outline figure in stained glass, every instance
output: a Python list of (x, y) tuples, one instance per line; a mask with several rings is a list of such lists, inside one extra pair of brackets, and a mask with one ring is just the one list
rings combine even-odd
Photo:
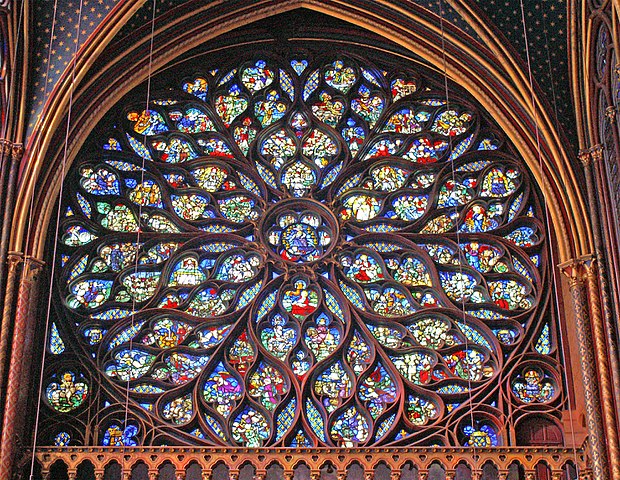
[(134, 111), (127, 113), (127, 119), (133, 123), (133, 129), (136, 133), (147, 136), (155, 135), (167, 132), (168, 128), (161, 114), (154, 110), (144, 110), (140, 113)]
[(345, 447), (352, 447), (363, 442), (368, 438), (369, 432), (369, 424), (365, 417), (360, 414), (355, 407), (350, 407), (338, 416), (332, 427), (330, 432), (332, 437), (340, 444)]
[(542, 369), (535, 367), (525, 368), (522, 374), (517, 375), (512, 384), (512, 391), (519, 400), (525, 403), (548, 403), (555, 395), (556, 389), (552, 380), (544, 373)]
[(307, 328), (304, 340), (314, 355), (317, 361), (321, 361), (332, 353), (340, 342), (340, 332), (327, 315), (321, 313), (316, 321), (316, 325)]
[(339, 216), (344, 220), (348, 220), (352, 218), (360, 222), (367, 221), (377, 216), (381, 208), (381, 203), (377, 198), (367, 195), (350, 195), (343, 203), (343, 208)]
[(349, 147), (352, 156), (355, 156), (363, 144), (366, 136), (365, 130), (361, 126), (357, 125), (354, 119), (350, 118), (347, 121), (347, 126), (342, 129), (342, 137)]
[(193, 414), (193, 402), (190, 395), (184, 395), (186, 396), (179, 397), (164, 405), (162, 411), (162, 417), (173, 424), (181, 425), (189, 422)]
[(263, 329), (260, 336), (262, 344), (263, 344), (269, 353), (280, 359), (284, 359), (295, 345), (297, 338), (297, 334), (294, 328), (286, 326), (286, 321), (281, 315), (277, 314), (271, 319), (271, 326)]
[(287, 108), (286, 104), (280, 100), (280, 96), (275, 89), (266, 94), (266, 100), (257, 102), (255, 105), (255, 115), (264, 127), (268, 126), (282, 118), (286, 112)]
[(102, 442), (103, 446), (137, 446), (136, 437), (138, 433), (138, 426), (129, 424), (124, 430), (121, 426), (112, 423), (105, 431)]
[(207, 114), (200, 109), (195, 107), (189, 107), (184, 113), (181, 111), (171, 111), (169, 114), (170, 119), (175, 122), (178, 130), (185, 133), (197, 133), (210, 131), (214, 131), (214, 126)]
[(346, 358), (356, 375), (360, 375), (369, 363), (370, 363), (371, 353), (369, 344), (363, 339), (359, 333), (355, 332), (349, 345)]
[(243, 283), (251, 279), (257, 275), (260, 264), (260, 258), (256, 255), (248, 255), (247, 257), (242, 254), (232, 254), (224, 259), (224, 260), (217, 268), (215, 276), (216, 279), (235, 283)]
[(438, 416), (438, 409), (434, 403), (426, 399), (413, 395), (409, 395), (407, 402), (407, 417), (414, 425), (419, 426), (425, 425)]
[(392, 379), (383, 366), (379, 364), (364, 380), (360, 385), (359, 396), (362, 401), (366, 402), (368, 410), (373, 418), (379, 417), (386, 409), (387, 405), (395, 401), (397, 393), (395, 384)]
[(240, 399), (243, 390), (241, 385), (235, 376), (224, 367), (223, 363), (220, 362), (213, 371), (207, 378), (204, 385), (203, 394), (206, 401), (212, 403), (217, 412), (224, 417), (228, 417), (234, 408), (235, 401)]
[(216, 111), (226, 127), (230, 126), (234, 119), (244, 112), (248, 106), (248, 100), (240, 96), (238, 87), (234, 85), (229, 90), (230, 94), (217, 97), (215, 104)]
[(356, 75), (352, 67), (344, 65), (344, 62), (340, 60), (336, 60), (330, 67), (326, 69), (324, 76), (326, 83), (332, 87), (346, 93), (356, 81)]
[(356, 255), (355, 260), (352, 261), (351, 257), (346, 256), (341, 259), (341, 264), (344, 268), (345, 274), (353, 280), (359, 283), (369, 283), (385, 278), (382, 269), (377, 260), (367, 254)]
[(275, 75), (273, 71), (266, 66), (266, 62), (263, 60), (256, 61), (255, 67), (249, 67), (243, 70), (241, 77), (244, 86), (253, 92), (262, 90), (272, 83)]
[(519, 172), (513, 169), (508, 169), (505, 173), (498, 168), (494, 168), (483, 178), (481, 196), (498, 197), (504, 197), (509, 195), (516, 190), (516, 181), (519, 176)]
[(48, 401), (53, 408), (60, 412), (69, 412), (81, 406), (89, 393), (89, 386), (83, 381), (76, 381), (74, 372), (64, 372), (60, 377), (60, 382), (53, 382), (48, 385), (46, 389), (46, 396)]
[(231, 430), (235, 441), (248, 447), (252, 447), (256, 448), (261, 446), (263, 442), (269, 438), (271, 431), (264, 416), (259, 412), (252, 408), (247, 408), (237, 416), (233, 422)]
[(117, 176), (111, 171), (105, 168), (100, 168), (95, 171), (90, 167), (84, 167), (81, 172), (81, 186), (89, 193), (96, 195), (120, 195), (120, 185)]
[(366, 295), (371, 304), (374, 311), (381, 316), (388, 317), (404, 316), (414, 313), (415, 309), (401, 289), (394, 287), (387, 287), (381, 290), (373, 288), (369, 288), (365, 290)]
[(338, 123), (344, 112), (345, 106), (341, 100), (333, 99), (332, 95), (324, 91), (319, 96), (319, 101), (312, 105), (312, 113), (320, 120), (332, 127), (335, 127)]
[(303, 319), (315, 311), (318, 305), (318, 295), (314, 289), (308, 288), (308, 284), (303, 280), (298, 280), (294, 285), (293, 290), (286, 290), (282, 298), (282, 304), (286, 311), (298, 319)]
[(257, 370), (252, 373), (248, 379), (248, 394), (253, 397), (256, 397), (265, 408), (272, 411), (279, 403), (281, 398), (288, 390), (284, 377), (274, 366), (261, 362), (258, 366)]
[(243, 377), (246, 373), (250, 363), (255, 359), (255, 351), (248, 339), (247, 332), (243, 331), (228, 351), (228, 361)]

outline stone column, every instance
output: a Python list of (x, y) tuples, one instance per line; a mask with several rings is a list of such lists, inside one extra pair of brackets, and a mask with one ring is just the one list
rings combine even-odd
[(595, 252), (595, 261), (586, 263), (586, 271), (596, 358), (600, 374), (601, 396), (611, 471), (611, 475), (614, 480), (620, 480), (620, 440), (618, 436), (618, 412), (620, 412), (620, 360), (618, 348), (617, 330), (615, 326), (614, 314), (611, 301), (606, 259), (597, 198), (598, 194), (593, 177), (592, 164), (600, 166), (603, 156), (602, 147), (589, 150), (588, 155), (579, 155), (584, 167), (588, 197)]
[(5, 306), (2, 304), (4, 292), (7, 284), (5, 283), (6, 269), (6, 265), (9, 254), (9, 248), (11, 229), (13, 218), (16, 193), (16, 188), (18, 180), (19, 167), (23, 156), (23, 148), (21, 144), (14, 144), (9, 142), (3, 145), (3, 149), (8, 149), (10, 154), (6, 154), (5, 159), (10, 158), (10, 166), (6, 183), (6, 187), (0, 200), (2, 207), (2, 213), (0, 235), (0, 305)]
[(30, 381), (23, 381), (27, 373), (23, 371), (24, 361), (25, 356), (31, 356), (32, 352), (25, 349), (26, 345), (27, 331), (34, 329), (34, 319), (28, 314), (32, 313), (31, 304), (37, 301), (33, 296), (42, 264), (43, 263), (30, 258), (24, 265), (19, 285), (16, 308), (14, 313), (15, 319), (14, 324), (10, 362), (8, 378), (6, 384), (6, 396), (2, 429), (0, 440), (0, 479), (10, 479), (13, 472), (17, 450), (19, 431), (18, 413), (20, 409), (19, 401), (22, 388), (30, 388)]
[[(579, 155), (584, 165), (588, 194), (588, 201), (592, 206), (591, 214), (594, 245), (597, 261), (597, 268), (604, 327), (607, 333), (606, 337), (609, 354), (609, 363), (611, 371), (611, 378), (614, 391), (614, 412), (620, 412), (620, 355), (618, 345), (618, 335), (610, 285), (614, 284), (611, 269), (608, 272), (608, 266), (613, 265), (614, 257), (613, 253), (605, 253), (611, 251), (612, 247), (609, 242), (605, 242), (601, 225), (602, 212), (598, 207), (601, 196), (606, 197), (599, 183), (592, 180), (594, 173), (596, 178), (600, 178), (603, 167), (603, 147), (599, 145), (589, 150), (587, 156)], [(618, 432), (618, 421), (616, 417), (616, 427)], [(616, 463), (620, 464), (620, 459), (616, 459)]]
[(616, 424), (614, 393), (610, 376), (609, 363), (614, 364), (611, 360), (612, 353), (606, 350), (606, 340), (611, 336), (611, 332), (605, 333), (600, 306), (600, 299), (597, 280), (597, 262), (593, 259), (584, 263), (589, 301), (591, 326), (593, 338), (594, 355), (598, 373), (598, 382), (601, 394), (601, 405), (604, 422), (606, 442), (608, 451), (611, 477), (615, 480), (620, 480), (620, 455)]
[(8, 268), (7, 287), (3, 305), (1, 322), (0, 327), (0, 411), (3, 411), (2, 407), (4, 404), (6, 395), (6, 380), (8, 367), (10, 358), (11, 335), (13, 330), (15, 301), (16, 297), (17, 287), (19, 280), (19, 273), (21, 269), (23, 256), (20, 254), (10, 254), (8, 261)]
[(586, 421), (589, 432), (588, 436), (594, 480), (609, 480), (609, 475), (607, 453), (605, 443), (603, 421), (601, 415), (601, 405), (597, 382), (598, 375), (593, 353), (593, 346), (588, 305), (588, 299), (583, 260), (574, 260), (559, 266), (568, 278), (575, 317), (575, 323), (584, 390), (584, 396), (586, 411)]

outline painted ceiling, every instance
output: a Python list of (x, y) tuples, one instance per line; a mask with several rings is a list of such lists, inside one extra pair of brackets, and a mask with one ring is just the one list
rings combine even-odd
[[(520, 57), (527, 70), (526, 31), (529, 50), (530, 63), (534, 79), (544, 93), (550, 109), (555, 115), (570, 141), (575, 145), (574, 115), (569, 83), (567, 55), (567, 35), (566, 0), (528, 0), (522, 2), (526, 28), (524, 33), (521, 6), (519, 0), (472, 0), (490, 25), (494, 26), (498, 35), (503, 35), (508, 43)], [(94, 32), (116, 5), (124, 0), (60, 0), (33, 2), (33, 23), (34, 33), (31, 84), (29, 130), (33, 128), (47, 98), (69, 65), (74, 54)], [(175, 14), (179, 7), (191, 0), (149, 0), (138, 10), (130, 21), (116, 36), (120, 39), (151, 22), (153, 4), (156, 5), (156, 22), (165, 15), (168, 19)], [(417, 4), (439, 15), (442, 6), (444, 21), (462, 30), (464, 34), (476, 40), (474, 32), (453, 8), (448, 5), (448, 0), (419, 0)]]

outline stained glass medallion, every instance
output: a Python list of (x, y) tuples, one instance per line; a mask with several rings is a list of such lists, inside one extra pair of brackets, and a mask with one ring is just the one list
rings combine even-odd
[[(151, 443), (156, 431), (165, 431), (168, 444), (247, 446), (327, 446), (424, 445), (430, 431), (437, 445), (496, 446), (510, 439), (496, 425), (513, 424), (514, 407), (495, 414), (498, 397), (511, 398), (516, 408), (552, 410), (563, 394), (553, 365), (555, 350), (542, 348), (534, 334), (553, 329), (552, 323), (541, 324), (547, 264), (538, 197), (526, 167), (476, 104), (455, 93), (448, 106), (442, 98), (443, 87), (422, 72), (407, 75), (344, 55), (326, 58), (259, 56), (181, 81), (161, 79), (166, 94), (154, 95), (147, 109), (141, 100), (108, 117), (93, 134), (96, 152), (85, 147), (66, 179), (65, 216), (60, 229), (57, 286), (61, 299), (49, 345), (52, 361), (62, 366), (69, 346), (85, 360), (50, 376), (45, 394), (51, 443), (68, 442), (55, 422), (54, 411), (84, 423), (86, 405), (107, 419), (84, 443), (131, 446)], [(97, 369), (102, 385), (88, 384), (90, 370)], [(525, 356), (541, 358), (515, 369), (514, 363)], [(128, 417), (110, 412), (123, 409), (127, 398)]]

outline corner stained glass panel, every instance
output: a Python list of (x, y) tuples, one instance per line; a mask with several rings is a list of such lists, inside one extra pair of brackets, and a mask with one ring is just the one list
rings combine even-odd
[(66, 179), (58, 244), (57, 317), (49, 341), (44, 402), (47, 408), (41, 443), (61, 445), (135, 445), (322, 446), (428, 445), (488, 447), (509, 444), (509, 431), (530, 414), (558, 417), (563, 397), (551, 318), (544, 304), (549, 291), (544, 230), (538, 195), (526, 166), (485, 114), (455, 86), (448, 102), (439, 83), (421, 67), (415, 72), (346, 55), (277, 57), (265, 54), (230, 64), (216, 64), (182, 80), (155, 80), (162, 89), (146, 102), (138, 96), (110, 112), (78, 156)]

